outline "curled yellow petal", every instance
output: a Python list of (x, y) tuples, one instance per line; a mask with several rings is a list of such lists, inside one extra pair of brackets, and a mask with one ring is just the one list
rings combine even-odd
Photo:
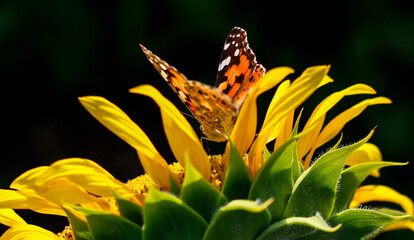
[(249, 153), (248, 164), (251, 169), (253, 174), (259, 169), (263, 161), (262, 152), (269, 138), (277, 124), (288, 114), (294, 109), (295, 109), (307, 99), (318, 87), (326, 76), (330, 66), (316, 66), (308, 68), (297, 78), (280, 98), (274, 108), (270, 110), (267, 114), (268, 121), (264, 123), (258, 136), (252, 145)]
[[(272, 88), (284, 79), (288, 75), (294, 72), (294, 70), (288, 67), (280, 67), (269, 70), (265, 75), (260, 81), (258, 86), (252, 89), (250, 93), (247, 97), (241, 109), (231, 134), (231, 138), (239, 152), (241, 156), (244, 156), (251, 144), (256, 134), (257, 120), (257, 106), (256, 101), (259, 95)], [(228, 151), (229, 147), (227, 147), (226, 152)]]
[(110, 209), (108, 202), (103, 200), (103, 199), (90, 194), (78, 185), (71, 181), (65, 178), (60, 178), (49, 181), (42, 186), (36, 193), (40, 196), (60, 206), (67, 203), (76, 205), (79, 204), (84, 205), (88, 204), (94, 206), (91, 208), (107, 211), (111, 210)]
[(160, 108), (165, 133), (172, 151), (178, 162), (184, 167), (186, 159), (188, 158), (193, 166), (197, 169), (204, 178), (208, 180), (210, 179), (210, 163), (202, 145), (197, 135), (194, 130), (185, 118), (175, 106), (170, 101), (160, 94), (158, 90), (149, 85), (143, 85), (130, 89), (130, 92), (147, 96), (152, 98)]
[(38, 226), (33, 225), (29, 224), (25, 224), (21, 225), (16, 225), (7, 230), (0, 238), (0, 240), (40, 240), (38, 239), (45, 240), (59, 240), (58, 236), (52, 232)]
[[(375, 162), (382, 161), (382, 156), (380, 151), (378, 147), (375, 145), (371, 143), (366, 143), (351, 153), (348, 158), (345, 164), (348, 166), (352, 166), (360, 163), (367, 162)], [(376, 170), (370, 174), (373, 176), (378, 177), (380, 176), (380, 175), (378, 170)]]
[(342, 99), (346, 96), (360, 94), (376, 94), (375, 90), (369, 86), (364, 84), (356, 84), (341, 91), (336, 92), (327, 97), (315, 108), (304, 127), (303, 130), (304, 131), (309, 128), (310, 128), (315, 124), (320, 125), (320, 127), (316, 127), (310, 132), (299, 139), (297, 144), (298, 148), (298, 155), (300, 159), (311, 149), (317, 139), (324, 121), (326, 113)]
[(27, 224), (26, 223), (13, 209), (5, 208), (4, 209), (0, 209), (0, 223), (7, 226), (11, 227), (15, 225), (23, 224)]
[(348, 122), (363, 112), (368, 106), (378, 104), (390, 104), (391, 100), (387, 98), (383, 97), (377, 97), (372, 99), (368, 99), (361, 102), (348, 109), (340, 114), (328, 123), (324, 128), (320, 134), (315, 144), (315, 148), (319, 147), (327, 142), (337, 135), (345, 125)]
[[(84, 189), (88, 192), (100, 196), (112, 196), (111, 188), (123, 195), (126, 195), (132, 191), (123, 183), (115, 178), (103, 168), (91, 160), (79, 158), (71, 158), (67, 159), (62, 159), (51, 164), (47, 170), (40, 176), (36, 180), (35, 184), (39, 190), (46, 186), (51, 182), (63, 178), (67, 179), (71, 181)], [(16, 181), (11, 184), (12, 188)], [(63, 187), (62, 181), (61, 183)]]
[(404, 221), (398, 222), (395, 224), (389, 226), (384, 229), (384, 231), (389, 231), (403, 229), (408, 229), (412, 231), (414, 231), (414, 221), (413, 221), (407, 220), (409, 221)]
[(136, 149), (142, 165), (145, 171), (150, 175), (152, 179), (163, 187), (169, 190), (169, 171), (168, 164), (155, 148), (150, 140), (138, 125), (137, 125), (118, 107), (104, 98), (97, 96), (88, 96), (84, 97), (80, 97), (79, 100), (86, 110), (102, 124), (119, 137)]
[(367, 185), (359, 188), (356, 191), (350, 206), (350, 208), (356, 207), (363, 203), (374, 201), (378, 201), (391, 202), (400, 205), (407, 214), (413, 215), (414, 206), (412, 200), (408, 197), (399, 193), (393, 189), (389, 187), (381, 185)]
[(27, 190), (36, 188), (35, 187), (35, 183), (37, 178), (43, 174), (49, 167), (47, 166), (40, 166), (42, 167), (37, 167), (29, 170), (22, 174), (14, 180), (10, 186), (10, 188), (21, 190), (25, 189)]

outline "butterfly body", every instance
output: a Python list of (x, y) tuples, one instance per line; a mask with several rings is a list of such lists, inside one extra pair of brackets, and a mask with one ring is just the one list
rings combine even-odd
[(194, 80), (189, 80), (175, 68), (141, 45), (143, 51), (149, 60), (185, 104), (189, 110), (200, 123), (202, 132), (206, 135), (208, 139), (218, 142), (226, 141), (228, 136), (231, 132), (238, 115), (240, 108), (248, 94), (253, 87), (264, 74), (265, 70), (262, 65), (257, 64), (255, 55), (248, 45), (246, 32), (242, 28), (235, 27), (230, 33), (226, 40), (221, 57), (218, 70), (216, 82), (216, 87), (210, 86)]
[(193, 105), (193, 114), (197, 120), (201, 123), (201, 131), (206, 135), (208, 139), (213, 139), (216, 141), (225, 141), (226, 139), (224, 134), (230, 134), (233, 127), (234, 122), (238, 114), (238, 110), (227, 95), (221, 92), (216, 88), (197, 81), (188, 81), (185, 87), (188, 92), (188, 96)]

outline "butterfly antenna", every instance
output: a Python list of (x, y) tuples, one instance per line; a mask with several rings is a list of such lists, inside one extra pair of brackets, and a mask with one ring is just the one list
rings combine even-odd
[(182, 114), (186, 116), (191, 118), (196, 119), (193, 115), (185, 113), (186, 112), (182, 112), (180, 111)]

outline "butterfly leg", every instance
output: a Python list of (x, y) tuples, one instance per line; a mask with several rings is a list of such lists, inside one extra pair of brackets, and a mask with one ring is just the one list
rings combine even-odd
[[(208, 155), (211, 155), (210, 150), (208, 145), (209, 139), (207, 137), (203, 136), (201, 136), (200, 139), (200, 141), (203, 147), (207, 152)], [(205, 144), (203, 143), (204, 141), (205, 143)]]

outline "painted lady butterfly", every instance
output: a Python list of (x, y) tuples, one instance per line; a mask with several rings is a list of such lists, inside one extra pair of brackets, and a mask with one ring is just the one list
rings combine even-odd
[(189, 80), (175, 68), (141, 45), (140, 46), (147, 57), (161, 75), (178, 95), (194, 116), (201, 124), (200, 128), (209, 140), (220, 142), (227, 140), (227, 134), (231, 133), (240, 108), (251, 89), (265, 73), (265, 69), (261, 64), (257, 64), (255, 55), (248, 44), (246, 31), (238, 27), (232, 29), (225, 42), (220, 61), (216, 81), (216, 88), (197, 81)]

